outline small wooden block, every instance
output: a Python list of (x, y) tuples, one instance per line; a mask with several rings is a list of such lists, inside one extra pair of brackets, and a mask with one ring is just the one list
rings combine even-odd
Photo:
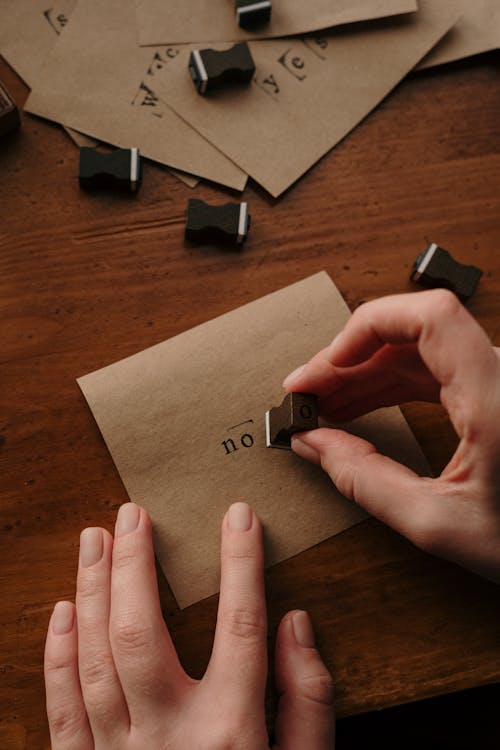
[(410, 278), (414, 281), (426, 287), (434, 288), (439, 287), (448, 289), (455, 293), (463, 303), (472, 296), (483, 273), (482, 270), (472, 265), (464, 265), (455, 260), (448, 251), (432, 243), (426, 250), (417, 257)]
[(263, 25), (269, 22), (271, 17), (272, 5), (270, 0), (237, 0), (236, 5), (236, 13), (239, 26), (243, 28), (252, 28)]
[(255, 72), (255, 66), (247, 42), (236, 44), (228, 50), (218, 51), (212, 49), (192, 50), (189, 61), (189, 70), (198, 93), (202, 95), (223, 85), (230, 84), (245, 84), (250, 82)]
[(228, 203), (217, 206), (212, 206), (199, 199), (189, 199), (188, 203), (185, 232), (186, 239), (201, 244), (242, 244), (246, 239), (250, 223), (250, 217), (247, 203)]
[(314, 394), (298, 393), (288, 393), (280, 406), (273, 408), (265, 414), (266, 432), (266, 446), (285, 449), (291, 449), (291, 438), (295, 433), (318, 428), (317, 398)]
[(138, 148), (124, 149), (117, 149), (109, 153), (103, 153), (92, 147), (81, 147), (80, 152), (79, 179), (81, 187), (88, 188), (93, 188), (106, 186), (128, 190), (132, 192), (136, 192), (141, 183), (142, 167)]
[(0, 137), (15, 130), (20, 127), (20, 120), (19, 111), (13, 99), (5, 87), (0, 82)]

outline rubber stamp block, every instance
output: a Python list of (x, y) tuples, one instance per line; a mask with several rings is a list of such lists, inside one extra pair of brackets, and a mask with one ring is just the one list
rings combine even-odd
[(112, 187), (136, 192), (140, 186), (142, 175), (142, 166), (138, 148), (124, 149), (117, 149), (109, 153), (104, 153), (90, 147), (81, 147), (80, 152), (79, 179), (81, 187), (90, 189), (100, 187)]
[(236, 5), (236, 12), (238, 24), (241, 28), (250, 29), (269, 23), (271, 16), (272, 5), (270, 0), (237, 0)]
[(20, 120), (19, 111), (14, 101), (9, 93), (0, 82), (0, 137), (15, 130), (20, 126)]
[(472, 265), (464, 265), (455, 260), (448, 251), (433, 243), (416, 258), (410, 279), (426, 287), (434, 288), (439, 287), (448, 289), (455, 293), (461, 301), (465, 302), (472, 296), (483, 273), (482, 270)]
[(250, 217), (247, 203), (229, 203), (217, 206), (212, 206), (199, 199), (190, 199), (188, 202), (185, 233), (186, 239), (197, 243), (216, 244), (220, 243), (229, 244), (242, 244), (246, 239), (250, 223)]
[(255, 65), (247, 43), (237, 43), (229, 50), (219, 51), (212, 49), (192, 50), (189, 60), (189, 70), (198, 93), (202, 95), (223, 85), (241, 85), (250, 82), (255, 72)]
[(292, 392), (286, 395), (281, 405), (271, 409), (265, 414), (266, 436), (266, 446), (285, 449), (291, 449), (291, 438), (295, 433), (318, 428), (317, 398), (314, 394), (296, 393)]

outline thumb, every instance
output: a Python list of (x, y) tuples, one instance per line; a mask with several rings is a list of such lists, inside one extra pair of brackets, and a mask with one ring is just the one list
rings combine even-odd
[(428, 548), (432, 541), (433, 530), (438, 528), (438, 506), (433, 500), (436, 490), (435, 481), (427, 477), (420, 477), (408, 468), (379, 453), (372, 444), (358, 437), (337, 429), (320, 428), (313, 431), (300, 433), (292, 438), (292, 450), (304, 458), (320, 465), (328, 473), (338, 490), (349, 499), (353, 500), (376, 518), (407, 537), (415, 544), (424, 549)]
[(286, 614), (279, 626), (276, 647), (276, 680), (279, 696), (279, 706), (275, 730), (276, 741), (275, 750), (334, 750), (335, 728), (333, 704), (333, 681), (314, 644), (314, 635), (309, 617), (306, 612), (297, 610)]

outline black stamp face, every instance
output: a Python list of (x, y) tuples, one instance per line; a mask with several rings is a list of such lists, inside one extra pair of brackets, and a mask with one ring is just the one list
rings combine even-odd
[(301, 417), (305, 420), (309, 420), (311, 419), (313, 415), (311, 407), (307, 404), (302, 404), (300, 408), (300, 413)]

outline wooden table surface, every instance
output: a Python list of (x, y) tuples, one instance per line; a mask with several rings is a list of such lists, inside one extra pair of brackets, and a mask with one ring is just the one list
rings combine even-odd
[[(193, 192), (160, 166), (146, 163), (142, 188), (136, 197), (85, 193), (78, 188), (78, 151), (58, 126), (25, 115), (21, 132), (0, 142), (0, 236), (1, 384), (0, 441), (1, 479), (0, 567), (2, 583), (0, 697), (0, 747), (9, 750), (49, 747), (44, 706), (42, 660), (45, 629), (55, 601), (74, 597), (79, 531), (88, 524), (113, 528), (117, 508), (128, 497), (75, 379), (325, 268), (353, 309), (368, 298), (415, 289), (408, 279), (412, 262), (431, 240), (451, 250), (460, 260), (478, 265), (486, 272), (469, 308), (495, 342), (500, 345), (500, 111), (498, 54), (492, 54), (410, 77), (348, 137), (279, 200), (272, 200), (252, 182), (244, 193), (253, 214), (250, 236), (242, 253), (186, 245), (183, 239), (185, 205), (190, 196), (221, 202), (238, 196), (204, 183)], [(312, 615), (320, 648), (335, 677), (339, 717), (500, 680), (500, 599), (498, 587), (455, 566), (422, 553), (380, 523), (370, 520), (267, 571), (271, 648), (279, 619), (288, 608), (306, 608)], [(217, 603), (216, 596), (180, 612), (163, 577), (159, 581), (165, 617), (187, 671), (200, 677), (209, 658)], [(410, 404), (403, 410), (435, 473), (440, 471), (452, 454), (457, 438), (439, 406)], [(28, 90), (2, 60), (0, 78), (22, 106)], [(269, 690), (268, 713), (271, 721), (275, 695)]]

